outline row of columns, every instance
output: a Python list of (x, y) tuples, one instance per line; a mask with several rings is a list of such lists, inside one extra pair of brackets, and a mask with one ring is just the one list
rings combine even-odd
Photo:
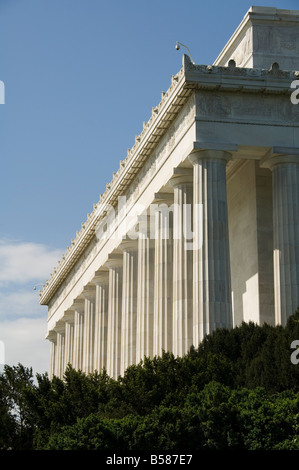
[[(129, 237), (121, 242), (117, 252), (112, 253), (105, 264), (58, 324), (49, 338), (52, 342), (50, 373), (61, 377), (68, 362), (87, 373), (105, 368), (111, 377), (122, 376), (129, 365), (137, 363), (146, 356), (160, 355), (163, 350), (172, 351), (176, 357), (187, 353), (192, 343), (196, 348), (204, 336), (219, 327), (232, 327), (232, 317), (226, 183), (226, 165), (231, 157), (231, 153), (220, 150), (199, 150), (188, 156), (194, 168), (177, 168), (169, 182), (173, 188), (173, 199), (167, 194), (157, 194), (154, 202), (159, 204), (159, 210), (154, 212), (154, 238), (147, 213), (139, 218), (139, 235), (136, 241)], [(286, 168), (277, 162), (273, 167), (274, 215), (274, 269), (276, 273), (276, 322), (280, 323), (285, 311), (290, 315), (299, 302), (298, 292), (299, 272), (299, 221), (298, 204), (299, 164)], [(173, 212), (166, 209), (173, 203)], [(293, 189), (290, 195), (290, 184)], [(161, 211), (161, 203), (165, 209)]]

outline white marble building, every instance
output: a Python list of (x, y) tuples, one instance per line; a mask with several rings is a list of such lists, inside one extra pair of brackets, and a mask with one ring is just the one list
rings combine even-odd
[(196, 65), (184, 54), (181, 70), (172, 77), (170, 88), (162, 95), (160, 104), (152, 110), (151, 116), (104, 192), (40, 293), (40, 304), (48, 306), (47, 338), (51, 344), (49, 373), (62, 377), (67, 363), (87, 373), (105, 368), (110, 376), (117, 377), (131, 364), (137, 363), (145, 356), (160, 355), (163, 349), (182, 356), (193, 344), (196, 348), (203, 337), (218, 327), (231, 327), (251, 320), (257, 323), (283, 324), (299, 305), (299, 107), (291, 101), (292, 83), (299, 78), (299, 11), (252, 7), (213, 65)]

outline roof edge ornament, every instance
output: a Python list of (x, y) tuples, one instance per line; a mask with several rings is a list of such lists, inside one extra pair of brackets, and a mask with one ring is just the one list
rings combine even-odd
[(195, 64), (191, 61), (190, 57), (186, 54), (183, 54), (182, 61), (182, 67), (184, 71), (185, 71), (189, 69), (193, 69)]

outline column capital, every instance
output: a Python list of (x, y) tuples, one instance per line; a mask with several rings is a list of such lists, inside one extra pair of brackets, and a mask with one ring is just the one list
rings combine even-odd
[(112, 253), (108, 255), (108, 258), (104, 264), (106, 267), (110, 268), (117, 267), (121, 267), (123, 263), (123, 255), (120, 253)]
[(82, 298), (76, 298), (73, 303), (73, 306), (71, 308), (75, 311), (79, 313), (83, 313), (84, 309), (84, 299)]
[(74, 310), (75, 309), (71, 308), (69, 309), (64, 312), (64, 317), (63, 315), (62, 321), (66, 321), (64, 322), (70, 321), (74, 321)]
[(168, 182), (171, 186), (175, 188), (176, 187), (183, 184), (188, 184), (193, 185), (193, 169), (191, 168), (182, 168), (178, 167), (173, 169), (173, 174), (171, 178), (170, 178)]
[(65, 332), (65, 322), (62, 320), (58, 320), (55, 325), (54, 328), (54, 329), (56, 333), (60, 333), (60, 334)]
[(125, 238), (127, 239), (123, 239), (118, 247), (121, 251), (125, 252), (130, 251), (137, 251), (138, 247), (138, 237), (135, 241), (135, 239)]
[(272, 147), (262, 159), (260, 162), (260, 166), (263, 168), (267, 168), (272, 170), (276, 165), (291, 164), (299, 164), (299, 148), (279, 147)]
[(204, 142), (194, 141), (192, 145), (192, 147), (190, 151), (190, 154), (197, 151), (213, 150), (214, 151), (236, 152), (238, 151), (238, 145), (233, 143), (227, 142)]
[(174, 201), (174, 197), (173, 192), (169, 193), (161, 192), (159, 192), (154, 194), (154, 198), (153, 203), (159, 203), (163, 204), (172, 205)]
[(84, 299), (90, 300), (94, 300), (95, 298), (95, 286), (91, 284), (87, 284), (89, 285), (85, 286), (82, 292), (82, 297), (83, 295)]
[(46, 339), (52, 342), (55, 342), (56, 344), (57, 336), (57, 332), (54, 330), (50, 330), (46, 336)]
[(193, 165), (203, 160), (222, 160), (226, 163), (230, 160), (232, 159), (232, 154), (228, 151), (220, 149), (195, 149), (189, 154), (188, 158), (189, 160)]
[(95, 276), (91, 281), (92, 284), (96, 286), (97, 285), (108, 284), (109, 282), (109, 271), (108, 269), (106, 270), (102, 270), (96, 271)]

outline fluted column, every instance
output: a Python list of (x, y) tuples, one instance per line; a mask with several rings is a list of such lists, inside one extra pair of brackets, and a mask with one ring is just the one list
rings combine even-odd
[(154, 272), (154, 240), (151, 236), (150, 216), (146, 214), (139, 217), (138, 257), (138, 278), (137, 301), (137, 334), (136, 361), (137, 363), (144, 359), (144, 356), (148, 357), (152, 357), (153, 353), (153, 294)]
[(84, 288), (82, 295), (85, 297), (84, 306), (84, 318), (83, 341), (83, 362), (82, 369), (86, 374), (94, 372), (93, 365), (94, 348), (95, 314), (95, 286), (88, 286)]
[(231, 156), (229, 152), (218, 150), (202, 150), (191, 153), (189, 158), (193, 165), (194, 179), (194, 222), (193, 227), (195, 244), (193, 253), (193, 342), (196, 348), (206, 334), (210, 333), (218, 327), (232, 327), (232, 321), (229, 246), (226, 183), (226, 165)]
[(286, 154), (281, 155), (273, 153), (263, 166), (268, 166), (272, 171), (273, 197), (273, 238), (274, 250), (273, 254), (274, 260), (274, 282), (275, 304), (275, 323), (285, 325), (289, 316), (293, 315), (299, 306), (299, 150), (297, 154), (292, 155)]
[(64, 372), (64, 362), (65, 340), (65, 325), (63, 321), (58, 321), (54, 329), (56, 330), (57, 336), (56, 351), (55, 364), (54, 375), (59, 378), (63, 378)]
[(162, 350), (168, 351), (172, 351), (172, 312), (173, 252), (173, 194), (167, 193), (156, 193), (154, 202), (151, 207), (153, 212), (150, 216), (154, 218), (155, 252), (155, 259), (154, 264), (155, 268), (154, 279), (154, 309), (153, 332), (153, 355), (161, 356)]
[(66, 311), (63, 319), (65, 322), (65, 344), (64, 365), (64, 371), (68, 365), (69, 364), (73, 365), (73, 359), (74, 337), (74, 311), (70, 310), (69, 310), (67, 311)]
[(120, 373), (121, 343), (121, 330), (122, 326), (121, 322), (122, 318), (122, 314), (121, 310), (122, 306), (122, 271), (123, 255), (111, 255), (105, 264), (109, 269), (109, 283), (108, 306), (108, 337), (107, 360), (107, 371), (108, 375), (116, 379)]
[(123, 375), (127, 367), (135, 363), (136, 361), (136, 351), (137, 309), (137, 285), (138, 281), (137, 276), (137, 258), (138, 254), (137, 247), (137, 241), (128, 239), (123, 241), (122, 242), (119, 248), (123, 251), (123, 272), (122, 295), (122, 317), (121, 340), (121, 375)]
[(73, 361), (73, 367), (77, 370), (82, 370), (83, 362), (82, 363), (83, 355), (83, 337), (84, 315), (84, 299), (77, 299), (74, 303), (74, 338)]
[(101, 372), (104, 368), (107, 369), (107, 358), (108, 328), (108, 299), (109, 277), (108, 269), (107, 271), (97, 272), (95, 278), (91, 281), (96, 287), (95, 321), (94, 351), (94, 370)]
[(51, 331), (47, 337), (47, 338), (50, 342), (50, 352), (49, 371), (49, 378), (52, 379), (55, 374), (55, 364), (56, 354), (57, 338), (57, 334), (55, 331)]
[(193, 194), (193, 184), (192, 169), (184, 169), (178, 168), (169, 182), (174, 188), (173, 240), (173, 353), (177, 356), (181, 356), (187, 353), (192, 344), (192, 264), (193, 260), (192, 245), (192, 216)]

